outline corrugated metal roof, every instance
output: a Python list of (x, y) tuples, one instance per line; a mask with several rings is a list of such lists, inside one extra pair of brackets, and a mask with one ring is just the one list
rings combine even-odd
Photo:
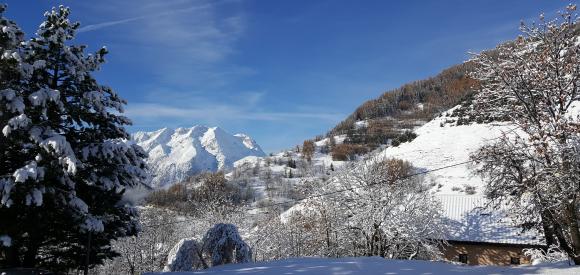
[(509, 210), (506, 206), (499, 209), (488, 207), (488, 202), (485, 197), (476, 195), (436, 195), (443, 207), (445, 223), (448, 231), (448, 240), (459, 241), (480, 242), (510, 244), (544, 245), (543, 234), (535, 230), (524, 231), (519, 227), (508, 217)]

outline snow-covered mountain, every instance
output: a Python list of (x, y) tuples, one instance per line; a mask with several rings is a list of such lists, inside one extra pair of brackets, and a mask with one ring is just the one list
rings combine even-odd
[(232, 135), (218, 127), (194, 126), (193, 127), (172, 129), (166, 128), (151, 132), (138, 132), (133, 135), (133, 140), (149, 154), (148, 162), (153, 175), (152, 186), (161, 187), (179, 182), (194, 174), (205, 171), (229, 170), (233, 167), (234, 162), (249, 156), (265, 156), (265, 154), (257, 143), (251, 138), (244, 134)]

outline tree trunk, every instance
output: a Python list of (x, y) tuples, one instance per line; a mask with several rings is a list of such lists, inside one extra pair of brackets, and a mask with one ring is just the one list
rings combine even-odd
[(556, 238), (551, 237), (551, 241), (555, 243), (556, 239), (558, 244), (560, 249), (567, 253), (571, 258), (574, 254), (574, 250), (565, 236), (564, 231), (561, 225), (557, 219), (546, 209), (542, 218), (544, 224), (544, 220), (547, 224), (548, 228)]
[(557, 244), (554, 235), (554, 230), (551, 224), (550, 223), (549, 214), (547, 210), (544, 210), (541, 215), (541, 220), (546, 242), (547, 249), (553, 245)]
[(575, 203), (574, 201), (568, 205), (568, 209), (567, 209), (569, 220), (570, 233), (571, 239), (571, 244), (573, 252), (571, 256), (573, 260), (576, 265), (580, 265), (580, 229), (577, 218), (576, 211)]

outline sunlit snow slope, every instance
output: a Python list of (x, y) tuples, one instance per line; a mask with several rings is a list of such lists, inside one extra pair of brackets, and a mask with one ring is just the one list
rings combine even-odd
[(218, 127), (195, 126), (191, 128), (178, 128), (174, 130), (166, 128), (151, 132), (138, 132), (133, 135), (134, 141), (149, 153), (148, 163), (153, 175), (152, 186), (161, 187), (182, 181), (194, 174), (205, 171), (227, 170), (232, 168), (235, 162), (248, 156), (265, 156), (265, 154), (257, 143), (247, 135), (241, 134), (232, 135)]
[[(408, 161), (421, 170), (432, 170), (468, 161), (471, 154), (488, 142), (492, 142), (504, 133), (513, 134), (515, 127), (505, 124), (476, 124), (455, 126), (444, 123), (447, 118), (446, 114), (451, 113), (453, 108), (414, 131), (418, 136), (413, 141), (401, 144), (397, 147), (387, 147), (380, 155), (384, 157), (403, 159)], [(480, 192), (484, 184), (481, 178), (473, 173), (472, 164), (464, 164), (432, 172), (426, 175), (427, 182), (432, 183), (434, 190), (444, 194), (464, 192), (466, 186), (475, 187), (475, 191)]]
[[(410, 142), (401, 144), (397, 147), (389, 147), (380, 153), (380, 157), (397, 158), (408, 161), (421, 170), (437, 170), (426, 175), (427, 182), (433, 184), (433, 189), (441, 194), (464, 193), (471, 185), (478, 194), (483, 190), (484, 183), (481, 178), (473, 173), (473, 164), (469, 163), (455, 166), (453, 165), (468, 161), (471, 154), (478, 150), (484, 144), (496, 141), (504, 133), (508, 135), (521, 134), (515, 125), (504, 123), (481, 124), (473, 123), (469, 125), (452, 125), (444, 123), (455, 108), (452, 108), (414, 131), (419, 136)], [(577, 118), (580, 110), (580, 103), (577, 102), (571, 106), (569, 113), (572, 118)]]

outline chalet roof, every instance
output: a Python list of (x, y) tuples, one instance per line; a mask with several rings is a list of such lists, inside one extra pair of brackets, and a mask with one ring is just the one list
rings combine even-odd
[(535, 230), (526, 231), (524, 232), (508, 217), (509, 211), (509, 207), (500, 207), (499, 209), (491, 208), (486, 198), (482, 196), (474, 195), (436, 195), (442, 204), (444, 215), (444, 220), (447, 227), (447, 240), (452, 241), (457, 241), (480, 242), (502, 244), (513, 244), (544, 245), (543, 234)]

